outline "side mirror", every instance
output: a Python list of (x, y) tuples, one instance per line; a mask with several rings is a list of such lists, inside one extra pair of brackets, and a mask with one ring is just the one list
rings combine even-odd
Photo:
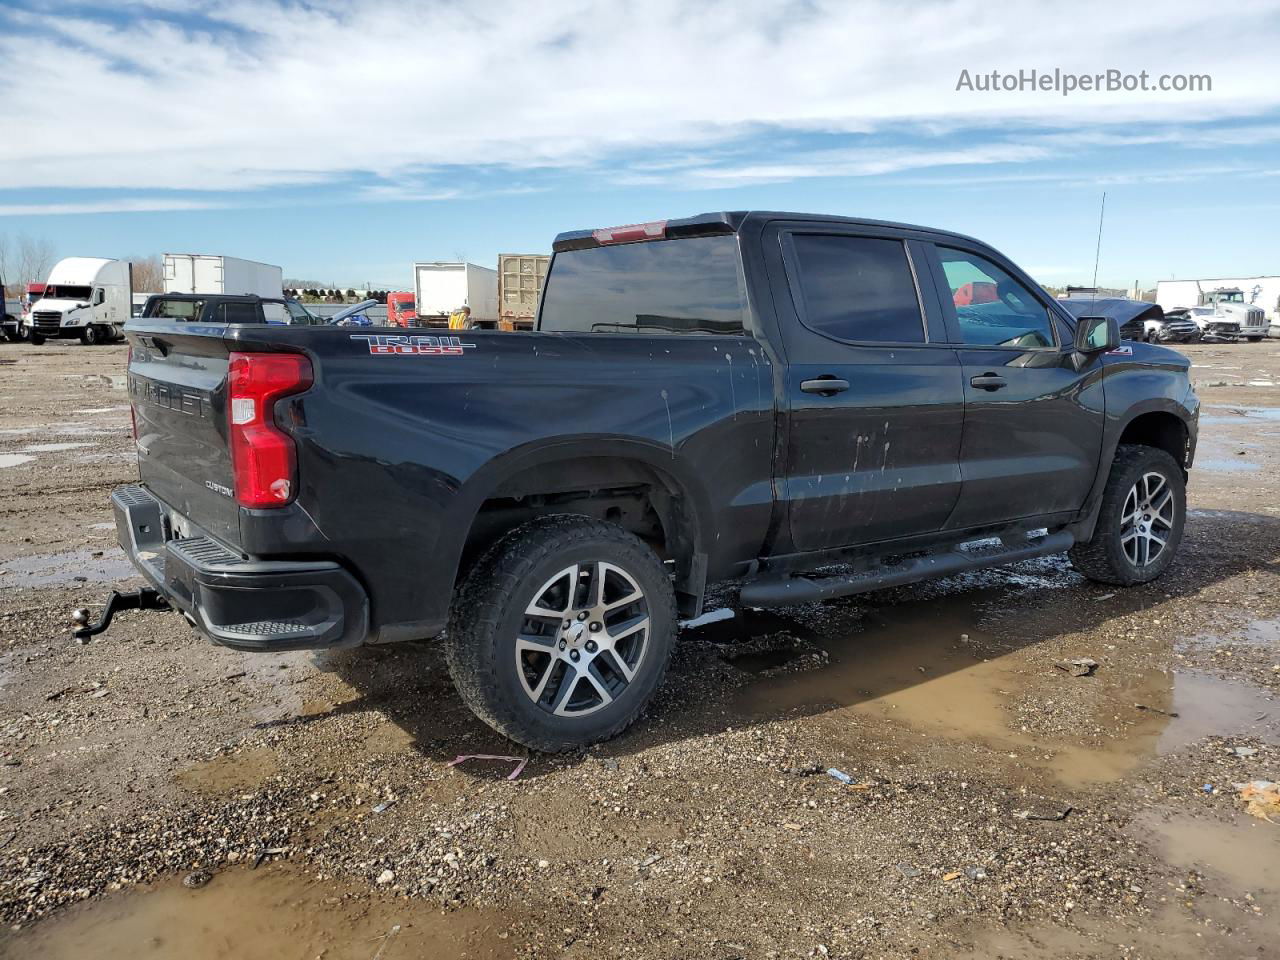
[(1098, 316), (1084, 316), (1077, 320), (1075, 339), (1075, 349), (1081, 353), (1088, 354), (1110, 351), (1118, 347), (1120, 343), (1120, 334), (1118, 324), (1114, 317)]

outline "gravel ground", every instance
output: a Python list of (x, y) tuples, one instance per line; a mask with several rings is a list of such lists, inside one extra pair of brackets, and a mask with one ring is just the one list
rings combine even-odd
[[(473, 719), (452, 691), (438, 649), (429, 642), (335, 654), (248, 655), (209, 646), (173, 615), (129, 613), (87, 646), (69, 638), (66, 614), (130, 576), (109, 524), (108, 489), (135, 478), (121, 347), (0, 345), (0, 476), (10, 494), (0, 506), (0, 836), (0, 956), (112, 956), (129, 949), (155, 956), (403, 956), (882, 957), (1260, 957), (1280, 954), (1280, 826), (1246, 815), (1233, 783), (1280, 779), (1280, 482), (1280, 344), (1187, 347), (1204, 409), (1185, 543), (1177, 564), (1155, 585), (1119, 592), (1084, 581), (1061, 557), (819, 605), (751, 612), (685, 631), (668, 682), (645, 719), (621, 739), (575, 756), (534, 756), (516, 781), (507, 762), (450, 762), (463, 753), (521, 754)], [(1080, 657), (1098, 662), (1089, 676), (1061, 666)]]

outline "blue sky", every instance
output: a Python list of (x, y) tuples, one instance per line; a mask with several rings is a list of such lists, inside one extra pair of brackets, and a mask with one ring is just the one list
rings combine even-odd
[[(1112, 286), (1177, 277), (1280, 273), (1280, 90), (1273, 53), (1280, 48), (1280, 6), (1270, 3), (1133, 5), (1105, 3), (879, 2), (596, 3), (311, 2), (22, 3), (0, 14), (0, 235), (46, 237), (61, 255), (119, 256), (174, 251), (222, 253), (282, 264), (287, 274), (349, 285), (406, 286), (412, 260), (465, 258), (491, 265), (499, 252), (546, 251), (555, 232), (726, 209), (790, 209), (919, 222), (972, 233), (1003, 249), (1045, 283), (1082, 282), (1092, 277), (1099, 199), (1109, 195), (1099, 280)], [(957, 91), (960, 72), (1034, 70), (1208, 74), (1211, 91)]]

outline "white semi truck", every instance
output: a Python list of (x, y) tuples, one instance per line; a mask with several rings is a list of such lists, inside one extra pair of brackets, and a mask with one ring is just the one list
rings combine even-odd
[(447, 326), (451, 314), (465, 307), (469, 310), (471, 326), (479, 328), (496, 328), (498, 321), (498, 274), (496, 270), (465, 262), (438, 262), (418, 262), (413, 265), (417, 324), (423, 326)]
[(32, 305), (30, 312), (30, 343), (40, 345), (50, 338), (79, 338), (86, 346), (119, 339), (131, 314), (132, 298), (132, 266), (130, 261), (87, 257), (71, 257), (59, 261), (50, 272), (42, 297)]

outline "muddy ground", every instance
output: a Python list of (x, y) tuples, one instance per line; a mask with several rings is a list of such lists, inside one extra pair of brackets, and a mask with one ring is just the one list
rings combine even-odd
[[(684, 632), (669, 681), (644, 719), (627, 736), (577, 756), (533, 756), (515, 781), (505, 761), (450, 762), (463, 753), (520, 754), (472, 718), (453, 692), (437, 649), (428, 643), (334, 655), (246, 655), (207, 645), (173, 615), (131, 613), (86, 646), (69, 638), (66, 614), (130, 575), (112, 531), (107, 491), (135, 477), (121, 347), (0, 345), (0, 907), (0, 956), (241, 958), (576, 957), (1280, 957), (1280, 825), (1248, 815), (1232, 784), (1280, 775), (1280, 343), (1188, 347), (1205, 410), (1182, 555), (1162, 580), (1119, 592), (1084, 581), (1062, 557), (809, 607), (746, 612)], [(1080, 656), (1098, 661), (1092, 676), (1074, 676), (1056, 664)]]

